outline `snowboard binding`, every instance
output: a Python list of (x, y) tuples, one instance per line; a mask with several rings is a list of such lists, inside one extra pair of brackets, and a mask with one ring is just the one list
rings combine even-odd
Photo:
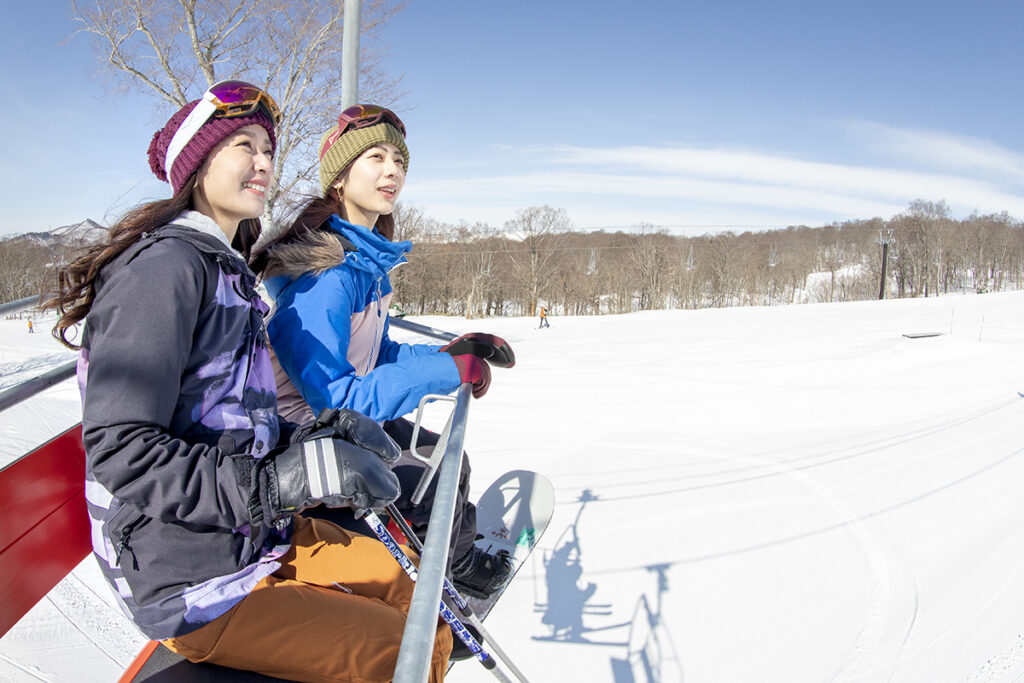
[(501, 549), (492, 555), (478, 545), (473, 545), (467, 553), (453, 563), (452, 569), (453, 583), (462, 593), (483, 599), (489, 598), (493, 593), (500, 591), (511, 578), (515, 568), (512, 557), (507, 550)]

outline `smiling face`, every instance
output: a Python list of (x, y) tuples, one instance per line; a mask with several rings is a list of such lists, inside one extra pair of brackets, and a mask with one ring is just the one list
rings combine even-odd
[(241, 220), (261, 217), (264, 210), (268, 188), (273, 179), (273, 150), (267, 130), (262, 125), (251, 125), (240, 129), (222, 141), (212, 150), (198, 170), (193, 202), (195, 209), (211, 218), (221, 227), (228, 239), (232, 240)]
[(370, 228), (374, 226), (379, 216), (392, 213), (405, 181), (405, 160), (399, 148), (389, 143), (381, 143), (365, 150), (333, 186), (341, 197), (349, 222)]

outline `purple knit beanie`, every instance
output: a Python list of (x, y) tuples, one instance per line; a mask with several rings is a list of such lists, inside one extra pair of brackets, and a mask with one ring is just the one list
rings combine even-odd
[(267, 131), (272, 147), (276, 149), (276, 139), (273, 122), (261, 109), (245, 116), (226, 118), (209, 118), (188, 142), (174, 162), (169, 179), (165, 164), (168, 148), (175, 133), (200, 100), (194, 100), (183, 107), (169, 119), (165, 126), (154, 134), (148, 149), (149, 166), (159, 180), (170, 182), (174, 195), (178, 194), (191, 175), (196, 171), (213, 148), (236, 131), (250, 125), (262, 125)]

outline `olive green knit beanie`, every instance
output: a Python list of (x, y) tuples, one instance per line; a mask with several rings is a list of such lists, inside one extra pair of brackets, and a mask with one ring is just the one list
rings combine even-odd
[(398, 147), (404, 158), (406, 171), (409, 165), (409, 152), (403, 137), (395, 127), (388, 123), (381, 123), (371, 126), (347, 131), (339, 137), (337, 123), (321, 137), (319, 174), (322, 191), (325, 197), (330, 188), (346, 168), (367, 149), (382, 143), (390, 143)]

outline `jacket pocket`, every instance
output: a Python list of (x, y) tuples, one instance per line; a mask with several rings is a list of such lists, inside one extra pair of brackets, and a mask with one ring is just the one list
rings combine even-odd
[(146, 520), (146, 516), (131, 505), (122, 503), (120, 507), (108, 517), (104, 525), (105, 533), (108, 539), (112, 543), (115, 552), (114, 563), (120, 566), (126, 551), (131, 555), (134, 569), (138, 570), (138, 564), (131, 546), (131, 533)]

